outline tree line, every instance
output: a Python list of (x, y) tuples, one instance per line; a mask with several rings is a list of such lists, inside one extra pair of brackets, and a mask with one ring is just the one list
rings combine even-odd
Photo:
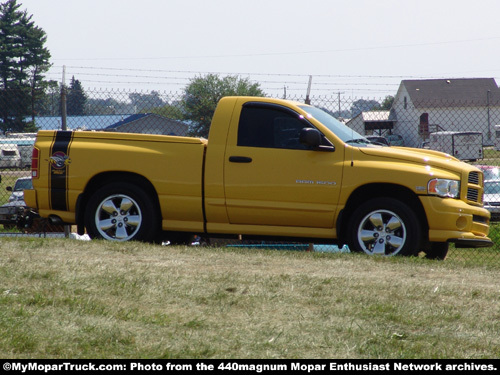
[(47, 40), (46, 32), (35, 24), (26, 10), (21, 10), (21, 5), (15, 0), (9, 0), (0, 4), (0, 130), (4, 133), (8, 131), (19, 132), (31, 132), (37, 130), (35, 121), (37, 116), (56, 116), (62, 114), (61, 95), (63, 89), (66, 96), (66, 113), (70, 116), (116, 113), (121, 107), (128, 106), (134, 108), (127, 113), (143, 112), (149, 110), (176, 119), (190, 121), (193, 136), (207, 136), (212, 114), (218, 101), (224, 96), (235, 95), (264, 96), (264, 92), (260, 89), (259, 84), (234, 76), (222, 77), (212, 74), (192, 79), (183, 92), (182, 99), (174, 104), (168, 103), (161, 98), (159, 93), (154, 91), (149, 94), (130, 93), (128, 104), (111, 98), (103, 99), (89, 98), (85, 92), (80, 81), (73, 76), (68, 87), (62, 86), (57, 82), (46, 79), (45, 75), (51, 67), (51, 53), (45, 45)]

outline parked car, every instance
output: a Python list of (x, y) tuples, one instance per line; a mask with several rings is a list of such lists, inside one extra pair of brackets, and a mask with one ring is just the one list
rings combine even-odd
[(8, 186), (6, 190), (11, 192), (11, 194), (8, 200), (10, 202), (20, 201), (24, 202), (24, 190), (31, 189), (33, 188), (32, 181), (31, 177), (23, 177), (16, 180), (14, 187)]
[(3, 225), (5, 229), (11, 229), (17, 226), (20, 227), (24, 219), (27, 208), (24, 201), (13, 201), (0, 206), (0, 224), (4, 224)]
[(491, 220), (496, 221), (500, 220), (500, 180), (485, 180), (484, 185), (484, 206), (491, 214)]
[(500, 167), (498, 166), (484, 165), (476, 165), (476, 167), (477, 167), (483, 171), (485, 181), (490, 180), (500, 180)]
[(390, 145), (393, 146), (404, 146), (405, 144), (404, 140), (402, 136), (397, 134), (390, 134), (392, 135), (387, 135), (386, 138)]
[(0, 206), (0, 224), (3, 224), (6, 229), (14, 228), (16, 225), (19, 226), (24, 218), (24, 214), (28, 208), (24, 200), (24, 189), (32, 189), (32, 179), (29, 177), (23, 177), (16, 180), (14, 187), (9, 186), (5, 189), (11, 193), (7, 204)]
[(379, 136), (366, 136), (365, 138), (369, 140), (370, 142), (374, 143), (388, 146), (390, 145), (388, 141), (385, 137)]

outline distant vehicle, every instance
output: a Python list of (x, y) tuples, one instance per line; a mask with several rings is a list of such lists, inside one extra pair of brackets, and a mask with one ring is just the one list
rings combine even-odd
[(25, 213), (28, 209), (24, 200), (24, 190), (33, 188), (31, 177), (24, 177), (16, 180), (14, 187), (9, 186), (5, 189), (11, 193), (8, 202), (0, 207), (0, 224), (3, 224), (5, 229), (11, 229), (22, 224)]
[(388, 141), (391, 146), (404, 146), (405, 144), (404, 140), (402, 136), (397, 134), (391, 134), (386, 136), (387, 141)]
[(430, 134), (429, 145), (429, 149), (440, 151), (456, 157), (457, 159), (475, 161), (483, 158), (483, 134), (480, 132), (464, 132), (442, 131), (440, 132), (435, 132)]
[(17, 163), (16, 167), (25, 168), (31, 167), (31, 159), (36, 133), (24, 133), (24, 136), (19, 136), (19, 133), (8, 133), (7, 138), (0, 138), (0, 147), (5, 148), (9, 150), (14, 150), (17, 148), (17, 153), (20, 159)]
[(25, 205), (24, 201), (13, 201), (1, 206), (0, 207), (0, 224), (4, 224), (3, 225), (5, 229), (11, 229), (19, 225), (22, 221), (24, 217), (25, 212), (27, 208)]
[(500, 125), (495, 125), (495, 149), (496, 151), (500, 151)]
[(9, 144), (0, 144), (0, 168), (20, 168), (22, 163), (21, 162), (21, 157), (17, 145)]
[(500, 168), (499, 166), (485, 165), (476, 165), (476, 167), (480, 169), (483, 172), (485, 181), (490, 180), (500, 180)]
[(31, 177), (24, 177), (16, 180), (14, 187), (8, 186), (6, 190), (11, 192), (11, 194), (8, 200), (10, 202), (20, 201), (24, 202), (24, 190), (31, 189), (33, 188), (32, 181)]
[(500, 220), (500, 180), (485, 180), (484, 185), (484, 207), (490, 212), (492, 221), (496, 221)]
[(385, 137), (379, 136), (366, 136), (365, 138), (369, 140), (370, 142), (374, 143), (388, 146), (390, 145), (388, 141)]

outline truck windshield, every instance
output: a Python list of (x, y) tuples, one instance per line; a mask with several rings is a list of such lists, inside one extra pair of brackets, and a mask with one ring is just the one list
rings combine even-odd
[(318, 108), (310, 106), (298, 106), (303, 110), (327, 127), (329, 129), (343, 141), (347, 143), (370, 144), (371, 142), (361, 135), (355, 131), (339, 121), (329, 114), (322, 110)]

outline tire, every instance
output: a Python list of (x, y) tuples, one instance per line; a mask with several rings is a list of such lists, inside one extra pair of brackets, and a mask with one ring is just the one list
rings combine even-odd
[(388, 256), (398, 255), (411, 256), (416, 255), (419, 250), (421, 239), (421, 226), (416, 216), (408, 205), (398, 200), (390, 198), (375, 198), (364, 203), (354, 211), (349, 221), (348, 227), (351, 232), (348, 234), (349, 238), (349, 247), (352, 251), (359, 252), (364, 252), (370, 255), (378, 254)]
[(160, 222), (158, 211), (149, 195), (142, 188), (130, 183), (110, 183), (97, 191), (90, 197), (85, 214), (85, 226), (90, 237), (94, 239), (104, 239), (112, 241), (127, 241), (134, 240), (148, 242), (152, 242), (156, 239), (159, 232)]
[(446, 258), (449, 248), (449, 244), (446, 242), (434, 242), (430, 244), (430, 249), (425, 251), (426, 255), (425, 257), (428, 259), (439, 260), (443, 260)]

